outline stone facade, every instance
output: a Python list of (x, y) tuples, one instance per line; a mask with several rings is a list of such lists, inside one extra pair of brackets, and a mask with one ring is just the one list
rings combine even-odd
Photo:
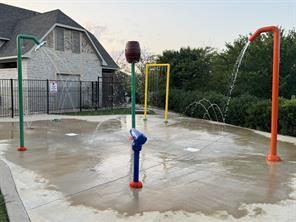
[(6, 68), (8, 69), (4, 68), (6, 69), (0, 69), (0, 79), (16, 79), (17, 77), (17, 68)]
[[(79, 31), (80, 41), (80, 53), (73, 53), (72, 50), (73, 39), (72, 34), (72, 30), (68, 29), (64, 29), (64, 50), (62, 51), (55, 50), (55, 30), (51, 31), (44, 40), (48, 43), (37, 51), (33, 50), (29, 53), (26, 54), (22, 61), (23, 71), (23, 79), (50, 80), (70, 80), (93, 81), (97, 81), (102, 75), (102, 63), (91, 43), (85, 33)], [(73, 87), (73, 91), (79, 89), (79, 82), (74, 83), (69, 85), (68, 81), (66, 88), (68, 89), (61, 89), (63, 93), (55, 98), (49, 103), (60, 103), (62, 104), (60, 108), (77, 107), (77, 103), (79, 102), (79, 94), (75, 93), (74, 94), (68, 93)], [(36, 107), (36, 102), (32, 96), (30, 96), (30, 92), (24, 92), (24, 104), (27, 108), (27, 112), (32, 113)], [(0, 79), (17, 79), (17, 68), (11, 68), (9, 69), (0, 69)], [(99, 104), (102, 105), (102, 86), (100, 83), (99, 90)], [(10, 101), (4, 101), (2, 98), (2, 103), (6, 103), (6, 107), (10, 107)], [(61, 83), (58, 87), (62, 87)], [(44, 104), (39, 105), (44, 107)]]
[(36, 52), (34, 51), (32, 52), (28, 61), (27, 67), (28, 79), (58, 79), (58, 74), (79, 75), (81, 81), (97, 81), (98, 76), (102, 76), (102, 68), (101, 63), (97, 55), (84, 53), (76, 54), (69, 51), (56, 51), (52, 48), (46, 47)]
[(84, 34), (82, 34), (81, 37), (81, 52), (84, 53), (91, 54), (95, 54), (95, 51), (86, 35)]
[[(85, 33), (80, 32), (80, 53), (72, 53), (72, 30), (68, 29), (64, 29), (64, 51), (59, 51), (55, 50), (54, 30), (48, 34), (45, 40), (47, 44), (36, 52), (34, 50), (28, 54), (28, 57), (22, 59), (23, 71), (23, 79), (37, 79), (42, 80), (51, 79), (53, 80), (58, 79), (59, 74), (66, 74), (80, 76), (80, 81), (97, 81), (98, 77), (102, 77), (102, 64), (91, 43), (88, 39)], [(12, 68), (10, 69), (0, 69), (0, 79), (4, 79), (17, 78), (17, 68)]]
[(54, 42), (53, 31), (52, 31), (47, 35), (46, 39), (47, 43), (46, 42), (47, 47), (52, 48), (54, 47)]
[[(3, 69), (0, 69), (0, 79), (17, 79), (18, 77), (17, 68), (7, 68)], [(28, 70), (27, 66), (28, 62), (28, 59), (23, 59), (22, 62), (22, 69), (23, 67), (22, 71), (23, 79), (28, 79), (27, 70)]]
[(54, 30), (48, 34), (48, 35), (45, 39), (47, 42), (46, 47), (42, 48), (36, 52), (32, 51), (30, 54), (30, 59), (28, 59), (27, 70), (28, 75), (28, 79), (57, 79), (59, 74), (79, 75), (81, 81), (97, 81), (97, 77), (102, 76), (102, 67), (101, 62), (93, 47), (89, 41), (85, 33), (80, 32), (80, 53), (72, 53), (72, 30), (64, 29), (64, 51), (59, 51), (55, 50)]

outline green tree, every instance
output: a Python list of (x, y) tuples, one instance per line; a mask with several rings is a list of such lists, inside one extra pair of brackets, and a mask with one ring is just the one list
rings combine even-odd
[[(272, 45), (272, 39), (270, 35), (263, 35), (255, 40), (248, 48), (240, 66), (233, 94), (233, 96), (241, 95), (246, 93), (252, 95), (265, 98), (270, 97), (271, 83)], [(228, 93), (231, 82), (231, 76), (234, 71), (234, 66), (238, 57), (248, 40), (247, 36), (241, 36), (232, 43), (226, 43), (225, 48), (222, 52), (216, 55), (212, 66), (213, 70), (210, 82), (211, 89), (227, 95)]]
[(296, 34), (295, 30), (289, 30), (286, 35), (282, 35), (281, 44), (281, 55), (280, 74), (280, 95), (286, 98), (291, 98), (292, 96), (296, 94)]
[(189, 48), (181, 48), (179, 51), (169, 50), (164, 51), (162, 55), (158, 57), (157, 62), (160, 63), (167, 63), (171, 64), (171, 88), (177, 88), (187, 90), (202, 89), (206, 89), (209, 79), (211, 72), (211, 68), (212, 60), (216, 51), (209, 47), (193, 49)]
[[(271, 98), (272, 74), (273, 39), (272, 34), (263, 34), (253, 42), (252, 42), (247, 50), (240, 67), (236, 84), (234, 89), (233, 96), (241, 95), (246, 93), (261, 98)], [(228, 93), (230, 82), (230, 78), (236, 60), (242, 49), (247, 42), (247, 36), (241, 36), (232, 43), (226, 43), (226, 49), (220, 53), (218, 53), (214, 59), (212, 64), (213, 70), (210, 80), (210, 88), (221, 93)], [(296, 32), (293, 30), (286, 32), (282, 31), (281, 36), (281, 52), (280, 75), (280, 95), (286, 98), (289, 98), (296, 93)]]

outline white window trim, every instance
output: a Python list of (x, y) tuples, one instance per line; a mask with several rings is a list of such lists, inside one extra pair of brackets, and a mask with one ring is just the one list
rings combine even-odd
[(9, 38), (1, 37), (0, 36), (0, 40), (9, 41), (10, 39)]

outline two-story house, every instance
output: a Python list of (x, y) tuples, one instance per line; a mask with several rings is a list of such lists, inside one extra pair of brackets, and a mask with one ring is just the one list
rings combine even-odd
[[(17, 46), (16, 41), (17, 35), (22, 34), (32, 35), (36, 37), (41, 41), (46, 41), (46, 44), (39, 50), (35, 51), (36, 45), (29, 41), (24, 41), (22, 45), (22, 62), (23, 78), (31, 86), (24, 86), (24, 101), (27, 113), (44, 112), (45, 107), (49, 108), (53, 106), (53, 112), (63, 109), (71, 110), (83, 106), (90, 106), (106, 104), (112, 96), (113, 91), (109, 90), (108, 82), (104, 85), (104, 78), (98, 85), (98, 92), (94, 94), (94, 85), (88, 84), (82, 90), (82, 98), (78, 91), (82, 89), (81, 88), (78, 81), (97, 81), (101, 77), (112, 77), (115, 72), (119, 67), (117, 65), (95, 36), (61, 11), (57, 10), (41, 13), (0, 3), (0, 80), (4, 84), (0, 84), (0, 116), (6, 116), (8, 112), (12, 113), (17, 110), (17, 104), (11, 104), (17, 102), (16, 92), (10, 91), (9, 85), (5, 79), (17, 79)], [(31, 84), (33, 80), (58, 80), (59, 93), (51, 94), (49, 99), (46, 87), (44, 82), (37, 84)], [(17, 82), (15, 80), (14, 88), (16, 89)], [(14, 92), (14, 96), (10, 95)]]
[(46, 50), (34, 51), (35, 46), (29, 42), (24, 42), (23, 50), (23, 79), (64, 79), (79, 80), (96, 81), (98, 77), (114, 73), (119, 68), (111, 57), (93, 34), (88, 31), (72, 19), (59, 10), (41, 13), (20, 8), (0, 3), (0, 79), (8, 79), (17, 77), (16, 51), (16, 38), (18, 34), (27, 34), (34, 35), (42, 41), (46, 41)]

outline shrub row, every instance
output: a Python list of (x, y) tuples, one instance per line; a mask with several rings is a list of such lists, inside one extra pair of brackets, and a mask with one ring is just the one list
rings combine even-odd
[[(176, 112), (192, 117), (210, 119), (214, 121), (222, 121), (221, 112), (224, 113), (226, 107), (227, 99), (224, 95), (213, 92), (209, 92), (205, 93), (197, 91), (185, 91), (178, 89), (171, 89), (169, 99), (169, 109)], [(235, 125), (265, 131), (270, 131), (271, 107), (271, 101), (267, 99), (262, 99), (249, 95), (241, 95), (231, 99), (229, 104), (228, 111), (224, 122)], [(279, 133), (296, 137), (296, 98), (289, 99), (291, 100), (281, 98), (279, 104)], [(150, 101), (150, 104), (161, 107), (164, 107), (165, 92), (160, 90), (157, 101)], [(214, 105), (210, 106), (209, 101)], [(218, 105), (222, 111), (219, 111)]]

